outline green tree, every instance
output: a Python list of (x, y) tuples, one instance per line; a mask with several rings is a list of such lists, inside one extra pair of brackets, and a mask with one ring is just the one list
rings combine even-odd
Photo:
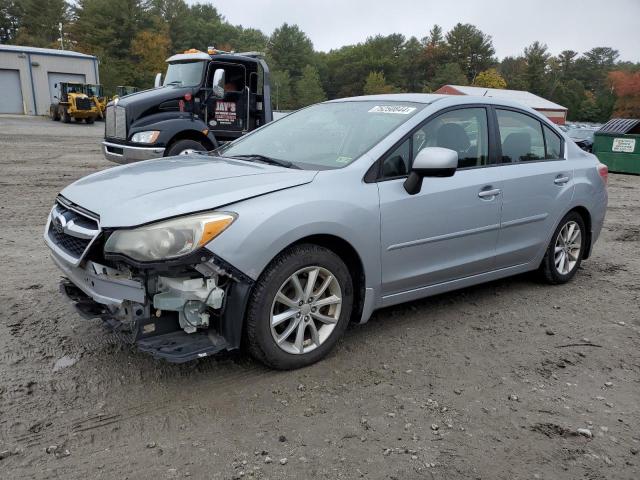
[(271, 72), (272, 101), (273, 108), (277, 110), (289, 110), (295, 107), (291, 83), (291, 79), (288, 70), (283, 71), (275, 70)]
[(495, 52), (492, 42), (491, 36), (485, 34), (476, 27), (470, 24), (465, 24), (457, 23), (452, 30), (447, 33), (446, 38), (448, 49), (449, 60), (458, 64), (470, 83), (473, 81), (479, 72), (485, 70), (490, 67), (495, 63), (493, 56)]
[(505, 80), (507, 84), (507, 88), (517, 90), (527, 90), (528, 86), (525, 76), (526, 72), (526, 60), (522, 57), (516, 57), (508, 56), (503, 59), (499, 66), (499, 71), (501, 75)]
[(430, 84), (431, 91), (434, 91), (445, 85), (467, 85), (468, 83), (466, 76), (458, 63), (447, 63), (438, 68)]
[(382, 94), (389, 93), (394, 93), (398, 91), (396, 88), (391, 85), (387, 84), (384, 74), (381, 72), (370, 72), (367, 78), (362, 92), (366, 95)]
[(326, 100), (326, 96), (321, 84), (317, 69), (311, 65), (306, 65), (303, 70), (302, 75), (296, 83), (295, 88), (297, 108), (320, 102)]
[(290, 25), (285, 23), (274, 31), (269, 40), (267, 51), (272, 67), (279, 70), (289, 70), (292, 79), (296, 80), (301, 77), (306, 66), (312, 62), (313, 58), (313, 47), (312, 43), (306, 35), (297, 25)]
[(153, 83), (153, 78), (157, 72), (164, 72), (166, 66), (165, 61), (170, 55), (170, 40), (167, 24), (158, 20), (154, 29), (142, 30), (137, 33), (132, 41), (131, 50), (132, 59), (137, 63), (136, 76), (135, 84), (150, 87)]
[(439, 66), (447, 62), (448, 53), (446, 41), (445, 41), (442, 28), (436, 24), (432, 28), (427, 36), (422, 40), (423, 46), (423, 50), (420, 61), (420, 65), (424, 73), (423, 81), (428, 84), (433, 78)]
[[(60, 48), (59, 40), (60, 36), (59, 28), (59, 24), (67, 25), (69, 14), (69, 4), (64, 0), (50, 0), (43, 2), (36, 0), (17, 0), (14, 5), (14, 11), (17, 16), (18, 23), (17, 28), (17, 34), (15, 38), (15, 43), (25, 45), (49, 48)], [(69, 49), (69, 44), (64, 47)]]
[(533, 93), (541, 96), (545, 96), (549, 90), (547, 81), (548, 61), (550, 56), (546, 45), (536, 41), (532, 44), (524, 49), (524, 55), (526, 66), (524, 75), (527, 85), (527, 89)]
[(135, 85), (141, 87), (148, 87), (152, 86), (137, 83), (138, 79), (136, 61), (131, 55), (131, 46), (136, 33), (152, 25), (151, 19), (145, 11), (141, 0), (80, 0), (75, 7), (75, 22), (70, 28), (75, 50), (99, 56), (101, 62), (100, 69), (102, 82), (107, 92), (114, 92), (116, 85)]
[(20, 20), (21, 16), (19, 10), (16, 0), (0, 0), (0, 44), (12, 43), (17, 35), (17, 31), (20, 25)]
[(489, 88), (504, 89), (507, 85), (505, 80), (495, 68), (491, 68), (479, 73), (473, 83), (474, 86)]

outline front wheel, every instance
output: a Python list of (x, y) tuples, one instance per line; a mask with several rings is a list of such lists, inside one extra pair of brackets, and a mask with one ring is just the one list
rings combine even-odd
[(543, 279), (548, 283), (553, 284), (561, 284), (570, 281), (576, 273), (581, 263), (583, 257), (586, 244), (586, 233), (584, 221), (580, 215), (576, 212), (569, 212), (561, 221), (553, 235), (544, 258), (539, 269)]
[(249, 351), (258, 360), (273, 368), (286, 370), (303, 367), (319, 361), (332, 349), (347, 327), (351, 314), (354, 296), (351, 276), (344, 262), (332, 251), (316, 245), (304, 244), (291, 247), (276, 257), (265, 270), (255, 285), (250, 298), (247, 312), (246, 329)]
[(62, 108), (60, 116), (64, 124), (65, 123), (70, 123), (71, 119), (71, 117), (69, 114), (67, 109), (66, 108)]
[(166, 155), (167, 156), (188, 155), (194, 152), (202, 152), (207, 151), (204, 145), (194, 140), (186, 139), (184, 140), (180, 140), (174, 143), (169, 149)]
[(95, 120), (95, 118), (93, 117), (87, 117), (85, 120), (86, 123), (89, 124), (93, 124)]

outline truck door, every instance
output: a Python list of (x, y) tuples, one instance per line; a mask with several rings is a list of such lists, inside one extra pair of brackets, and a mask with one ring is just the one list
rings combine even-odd
[(222, 63), (213, 63), (209, 69), (209, 75), (213, 75), (214, 70), (222, 67), (225, 71), (225, 96), (221, 99), (211, 99), (207, 106), (207, 123), (214, 135), (223, 139), (227, 137), (235, 138), (240, 136), (248, 130), (249, 87), (247, 81), (246, 69), (242, 65)]

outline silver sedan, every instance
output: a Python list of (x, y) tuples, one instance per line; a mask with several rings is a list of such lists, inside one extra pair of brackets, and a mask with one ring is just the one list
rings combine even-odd
[(592, 155), (581, 150), (545, 117), (519, 104), (488, 98), (406, 94), (351, 98), (317, 104), (277, 120), (211, 153), (154, 160), (109, 169), (84, 178), (62, 190), (51, 212), (44, 237), (65, 277), (62, 288), (84, 317), (101, 319), (117, 334), (157, 357), (179, 363), (245, 345), (254, 357), (275, 368), (292, 369), (318, 361), (332, 349), (351, 321), (365, 323), (376, 309), (533, 270), (551, 285), (569, 282), (593, 248), (603, 224), (607, 203), (607, 168)]

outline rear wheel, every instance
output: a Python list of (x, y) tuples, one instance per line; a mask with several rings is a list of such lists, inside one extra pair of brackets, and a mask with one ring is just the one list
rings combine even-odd
[(295, 369), (314, 363), (324, 357), (334, 346), (347, 327), (350, 318), (354, 296), (351, 276), (344, 262), (334, 252), (316, 245), (304, 244), (292, 247), (275, 258), (265, 270), (255, 285), (249, 301), (246, 328), (249, 350), (254, 357), (273, 368), (282, 369)]
[(60, 118), (58, 114), (57, 107), (56, 107), (52, 105), (50, 108), (50, 117), (53, 121), (57, 121), (61, 119)]
[(87, 117), (85, 120), (87, 124), (93, 124), (95, 120), (95, 118), (93, 117)]
[(581, 263), (583, 257), (586, 244), (586, 233), (584, 221), (580, 215), (576, 212), (569, 212), (562, 220), (554, 233), (544, 258), (539, 269), (543, 279), (550, 284), (560, 284), (565, 283), (572, 279), (576, 273)]
[(61, 111), (60, 116), (64, 124), (65, 123), (70, 123), (71, 119), (71, 117), (69, 114), (67, 109), (66, 108), (62, 108)]
[(174, 143), (169, 149), (166, 156), (188, 155), (194, 152), (202, 152), (207, 151), (204, 145), (197, 141), (188, 139), (180, 140)]

